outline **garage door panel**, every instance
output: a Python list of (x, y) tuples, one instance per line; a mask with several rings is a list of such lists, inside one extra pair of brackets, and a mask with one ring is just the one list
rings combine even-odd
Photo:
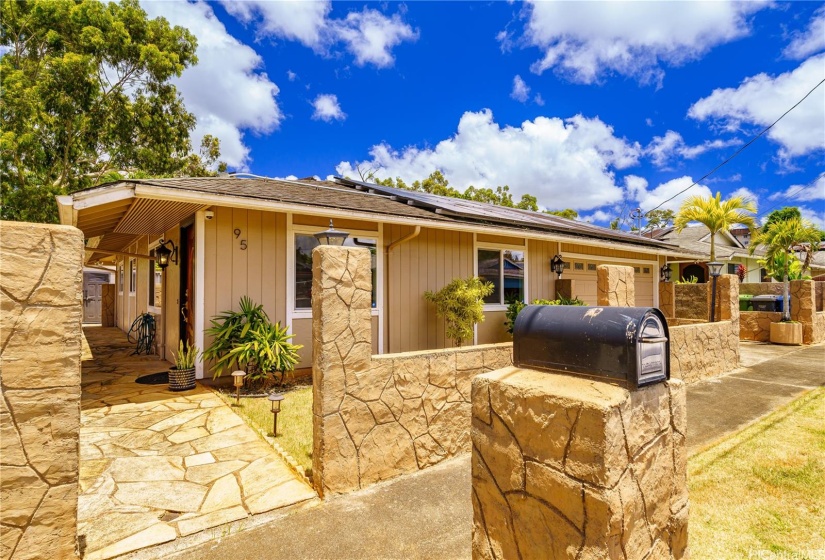
[(568, 278), (574, 281), (573, 294), (588, 305), (593, 306), (597, 305), (597, 278), (596, 265), (601, 264), (612, 264), (618, 266), (630, 266), (634, 267), (635, 291), (635, 305), (642, 307), (652, 307), (654, 302), (654, 278), (653, 273), (655, 269), (652, 264), (646, 263), (631, 264), (623, 263), (614, 263), (602, 261), (585, 261), (578, 259), (571, 259), (570, 267), (565, 270), (562, 278)]

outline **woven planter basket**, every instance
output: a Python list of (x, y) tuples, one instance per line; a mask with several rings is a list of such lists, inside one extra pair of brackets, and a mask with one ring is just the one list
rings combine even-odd
[(169, 371), (169, 389), (172, 391), (181, 391), (193, 389), (195, 388), (195, 368), (192, 368), (179, 370), (173, 367)]

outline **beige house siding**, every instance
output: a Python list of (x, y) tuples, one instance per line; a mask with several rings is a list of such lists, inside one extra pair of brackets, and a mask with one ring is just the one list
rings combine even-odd
[[(180, 266), (167, 266), (163, 273), (163, 293), (162, 297), (163, 311), (162, 321), (164, 326), (163, 331), (164, 335), (165, 359), (174, 363), (179, 341), (180, 299)], [(172, 240), (176, 247), (180, 247), (180, 229), (176, 227), (165, 232), (164, 240)]]
[[(386, 257), (385, 300), (388, 311), (387, 320), (386, 352), (391, 353), (451, 347), (453, 343), (446, 339), (444, 321), (436, 317), (435, 307), (423, 298), (425, 291), (437, 291), (456, 278), (466, 278), (475, 274), (473, 267), (473, 233), (422, 228), (419, 236), (398, 246)], [(384, 228), (384, 243), (386, 247), (393, 242), (413, 232), (413, 227), (387, 224)]]
[(558, 243), (538, 240), (529, 240), (528, 245), (528, 303), (536, 299), (555, 299), (555, 281), (556, 275), (551, 271), (550, 262), (557, 253)]

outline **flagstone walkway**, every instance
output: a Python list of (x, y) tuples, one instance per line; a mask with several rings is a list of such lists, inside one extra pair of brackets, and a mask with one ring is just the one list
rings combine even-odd
[(285, 462), (215, 394), (199, 385), (193, 391), (169, 392), (166, 385), (142, 385), (134, 382), (137, 377), (167, 370), (170, 364), (155, 357), (129, 355), (135, 347), (127, 342), (125, 334), (114, 328), (89, 327), (83, 330), (88, 342), (82, 367), (82, 404), (80, 438), (80, 493), (78, 501), (78, 534), (87, 560), (110, 558), (258, 514), (315, 499), (317, 494), (291, 471)]

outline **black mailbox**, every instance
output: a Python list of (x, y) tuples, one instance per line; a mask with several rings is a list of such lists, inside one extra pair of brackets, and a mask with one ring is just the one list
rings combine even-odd
[(670, 379), (670, 364), (669, 333), (665, 317), (658, 309), (639, 307), (596, 307), (528, 305), (518, 314), (513, 333), (513, 362), (517, 367), (568, 372), (622, 384), (630, 388), (636, 388)]

